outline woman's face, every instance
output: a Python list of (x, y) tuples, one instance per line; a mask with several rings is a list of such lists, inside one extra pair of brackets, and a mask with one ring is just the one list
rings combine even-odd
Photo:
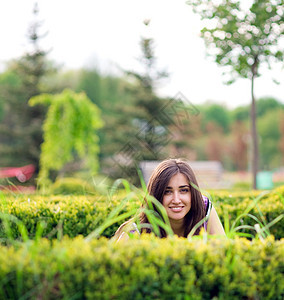
[(180, 173), (178, 173), (172, 177), (169, 182), (165, 190), (163, 197), (163, 205), (165, 208), (167, 213), (170, 220), (175, 221), (183, 219), (190, 210), (191, 208), (191, 196), (190, 187), (186, 176)]

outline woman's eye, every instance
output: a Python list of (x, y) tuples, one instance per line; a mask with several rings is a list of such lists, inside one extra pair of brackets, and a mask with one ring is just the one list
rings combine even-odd
[(171, 192), (171, 190), (167, 190), (163, 193), (166, 195), (170, 194)]
[(181, 193), (185, 193), (189, 192), (189, 189), (187, 188), (182, 189), (180, 191)]

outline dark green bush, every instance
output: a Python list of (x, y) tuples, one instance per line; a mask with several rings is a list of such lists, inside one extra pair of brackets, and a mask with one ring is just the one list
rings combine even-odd
[(51, 193), (55, 195), (60, 195), (58, 194), (65, 195), (71, 195), (69, 194), (77, 195), (95, 194), (95, 189), (92, 185), (82, 179), (69, 177), (67, 178), (60, 178), (55, 181), (51, 188)]

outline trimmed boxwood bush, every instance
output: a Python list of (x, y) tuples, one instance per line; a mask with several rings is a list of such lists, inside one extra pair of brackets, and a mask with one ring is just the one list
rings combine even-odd
[[(0, 220), (0, 238), (7, 238), (7, 229), (1, 221), (6, 215), (11, 215), (20, 220), (26, 228), (30, 238), (35, 238), (38, 225), (42, 220), (45, 224), (42, 235), (51, 238), (56, 237), (59, 230), (61, 230), (61, 234), (74, 237), (80, 234), (86, 236), (103, 224), (111, 212), (115, 210), (121, 203), (125, 201), (126, 193), (122, 192), (113, 197), (101, 196), (39, 196), (35, 195), (29, 196), (25, 195), (19, 196), (3, 196), (0, 200), (0, 213), (2, 213)], [(230, 225), (254, 203), (253, 199), (257, 194), (252, 197), (247, 193), (243, 193), (232, 195), (227, 193), (221, 192), (221, 196), (218, 194), (213, 194), (213, 203), (223, 223), (229, 218)], [(251, 210), (250, 214), (254, 215), (261, 223), (268, 223), (274, 220), (284, 212), (284, 187), (275, 190), (261, 198)], [(133, 194), (120, 211), (121, 214), (132, 209), (137, 209), (141, 204), (141, 199)], [(284, 236), (284, 223), (282, 219), (270, 228), (270, 232), (278, 239)], [(126, 220), (120, 220), (120, 222), (112, 224), (103, 232), (103, 236), (110, 237), (114, 234), (119, 225)], [(11, 238), (18, 238), (20, 234), (19, 228), (13, 220), (9, 222), (11, 229), (10, 234)], [(244, 224), (254, 226), (257, 222), (253, 218), (244, 216), (239, 221), (239, 225)]]
[(95, 188), (90, 184), (82, 179), (69, 177), (64, 177), (66, 178), (61, 178), (57, 179), (53, 185), (52, 184), (51, 190), (53, 194), (57, 195), (61, 194), (66, 195), (74, 194), (72, 195), (78, 195), (95, 194)]
[[(6, 197), (0, 201), (0, 238), (7, 238), (7, 228), (4, 221), (9, 224), (9, 233), (11, 239), (17, 239), (21, 234), (18, 222), (13, 219), (18, 219), (23, 224), (27, 231), (29, 238), (34, 238), (38, 229), (39, 223), (43, 222), (44, 229), (41, 235), (50, 238), (56, 238), (58, 232), (62, 235), (66, 235), (74, 237), (80, 234), (86, 236), (103, 224), (108, 216), (120, 203), (122, 197), (117, 196), (110, 199), (106, 196), (34, 196), (26, 196), (24, 195), (15, 197)], [(114, 224), (106, 229), (102, 235), (110, 238), (115, 232), (119, 224)], [(134, 206), (138, 208), (138, 204), (137, 199), (133, 198), (133, 201), (128, 201), (122, 209), (121, 213), (126, 212), (129, 208)]]
[[(224, 224), (226, 216), (229, 220), (231, 223), (244, 213), (249, 207), (253, 207), (248, 213), (254, 216), (263, 224), (268, 224), (284, 213), (284, 186), (283, 186), (268, 192), (259, 191), (243, 192), (215, 192), (211, 193), (213, 202), (223, 224)], [(281, 220), (271, 227), (269, 229), (270, 233), (274, 235), (278, 239), (284, 237), (284, 223), (282, 218)], [(239, 221), (239, 225), (247, 225), (254, 226), (257, 222), (249, 216), (244, 216)], [(247, 230), (242, 230), (245, 232), (250, 232)], [(260, 200), (257, 200), (258, 196)]]
[(62, 242), (55, 240), (52, 243), (44, 239), (34, 242), (23, 243), (16, 247), (8, 247), (0, 246), (0, 299), (198, 299), (284, 299), (284, 262), (283, 258), (284, 246), (284, 240), (276, 241), (271, 237), (263, 241), (259, 240), (249, 241), (245, 239), (213, 239), (206, 242), (203, 237), (190, 241), (179, 238), (158, 239), (151, 235), (145, 235), (138, 239), (133, 238), (124, 243), (115, 243), (104, 238), (87, 242), (80, 237), (71, 240), (65, 238)]

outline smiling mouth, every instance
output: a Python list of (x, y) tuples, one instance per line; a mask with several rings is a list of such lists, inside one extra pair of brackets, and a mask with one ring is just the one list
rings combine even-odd
[(179, 212), (185, 207), (183, 206), (180, 206), (176, 207), (168, 207), (174, 212)]

